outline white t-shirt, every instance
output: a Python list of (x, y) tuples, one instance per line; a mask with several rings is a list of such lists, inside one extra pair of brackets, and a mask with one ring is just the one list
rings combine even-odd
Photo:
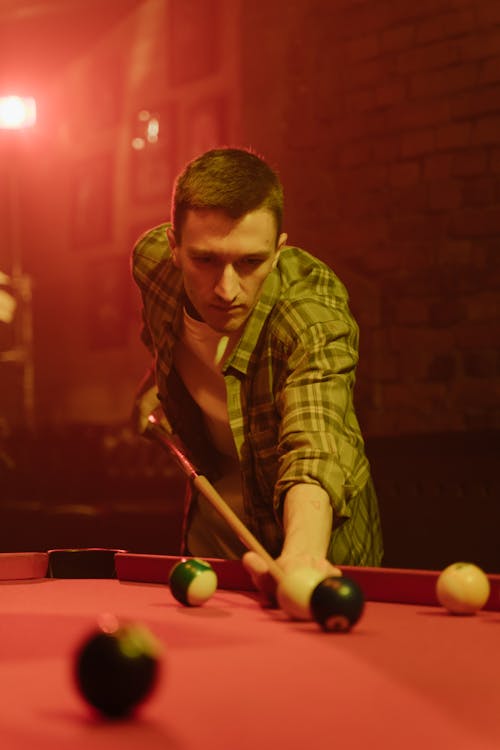
[[(194, 319), (185, 310), (181, 336), (174, 349), (174, 364), (188, 391), (201, 410), (210, 436), (222, 459), (223, 477), (213, 484), (225, 501), (245, 523), (242, 495), (241, 473), (235, 444), (229, 422), (225, 383), (222, 368), (240, 335), (239, 331), (230, 335), (216, 332), (205, 323)], [(192, 555), (219, 557), (240, 557), (244, 550), (243, 545), (205, 498), (201, 497), (195, 504), (188, 533), (188, 549)]]

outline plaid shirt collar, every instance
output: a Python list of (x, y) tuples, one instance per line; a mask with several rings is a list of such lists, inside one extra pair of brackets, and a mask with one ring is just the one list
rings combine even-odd
[[(279, 271), (275, 268), (270, 273), (264, 283), (258, 300), (247, 320), (238, 343), (224, 365), (223, 372), (227, 372), (229, 368), (239, 371), (243, 375), (247, 374), (251, 356), (260, 332), (274, 305), (280, 294), (281, 284)], [(169, 349), (172, 351), (175, 338), (180, 336), (184, 309), (187, 299), (182, 283), (182, 276), (179, 270), (169, 260), (167, 270), (168, 281), (166, 287), (168, 299), (177, 299), (176, 306), (169, 305), (165, 333), (170, 345)]]
[(275, 268), (269, 275), (264, 283), (260, 296), (246, 323), (240, 340), (225, 364), (224, 369), (224, 373), (230, 368), (237, 370), (244, 375), (247, 373), (251, 356), (254, 350), (256, 342), (260, 332), (274, 305), (279, 296), (281, 285), (278, 271)]

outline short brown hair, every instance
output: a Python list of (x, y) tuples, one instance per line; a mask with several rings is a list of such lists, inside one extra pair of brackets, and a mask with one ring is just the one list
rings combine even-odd
[(281, 231), (283, 216), (283, 188), (277, 175), (261, 157), (249, 150), (232, 148), (221, 148), (208, 151), (189, 163), (176, 180), (172, 201), (172, 222), (177, 242), (181, 242), (181, 234), (187, 211), (201, 209), (219, 209), (232, 218), (237, 219), (252, 211), (263, 208), (268, 210), (275, 216), (278, 237)]

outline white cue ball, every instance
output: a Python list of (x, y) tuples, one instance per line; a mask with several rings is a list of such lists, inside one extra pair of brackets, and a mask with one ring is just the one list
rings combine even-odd
[(285, 574), (280, 579), (277, 588), (277, 598), (280, 608), (291, 618), (297, 620), (308, 620), (312, 619), (312, 614), (310, 608), (310, 600), (313, 591), (320, 582), (326, 577), (325, 573), (309, 567), (304, 567)]
[(453, 614), (473, 614), (482, 608), (486, 603), (490, 594), (490, 583), (485, 573), (477, 566), (471, 563), (459, 562), (450, 565), (441, 572), (436, 583), (436, 594), (440, 604)]

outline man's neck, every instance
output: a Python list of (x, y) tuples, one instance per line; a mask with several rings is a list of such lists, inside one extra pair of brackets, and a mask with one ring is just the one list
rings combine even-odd
[(186, 295), (185, 307), (186, 311), (191, 318), (200, 322), (204, 322), (202, 318), (199, 314), (195, 307), (192, 304), (190, 300)]

